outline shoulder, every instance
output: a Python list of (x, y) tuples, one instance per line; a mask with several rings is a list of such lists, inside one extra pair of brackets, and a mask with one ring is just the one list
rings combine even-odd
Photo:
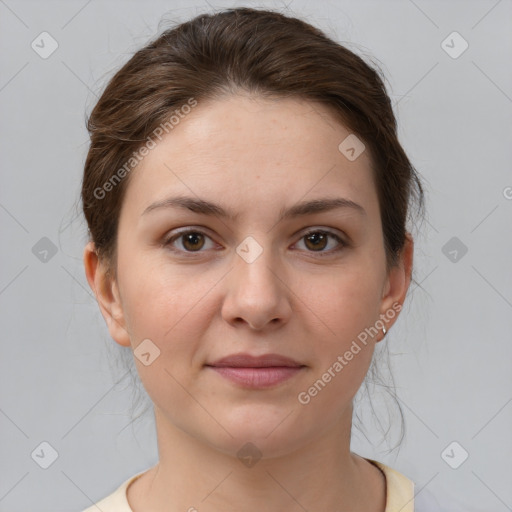
[(125, 481), (111, 494), (84, 510), (81, 512), (98, 512), (99, 509), (103, 512), (133, 512), (129, 505), (126, 492), (129, 485), (147, 471), (143, 471), (134, 475)]
[(451, 500), (446, 497), (441, 498), (437, 497), (428, 489), (424, 488), (416, 489), (414, 482), (398, 471), (380, 462), (370, 459), (366, 459), (381, 469), (386, 477), (387, 499), (385, 512), (395, 512), (395, 510), (400, 510), (400, 512), (452, 512), (461, 509), (460, 505), (456, 504), (454, 500)]
[(414, 512), (414, 482), (404, 475), (391, 467), (372, 459), (365, 459), (369, 462), (377, 466), (384, 474), (386, 478), (386, 507), (385, 512), (394, 512), (398, 510), (402, 512)]

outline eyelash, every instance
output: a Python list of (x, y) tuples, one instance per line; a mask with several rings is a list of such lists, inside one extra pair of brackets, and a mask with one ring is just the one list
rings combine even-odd
[[(175, 234), (167, 238), (163, 241), (162, 246), (168, 248), (174, 252), (189, 254), (199, 254), (206, 251), (201, 250), (197, 251), (190, 251), (173, 248), (172, 243), (187, 234), (200, 234), (211, 239), (207, 234), (199, 229), (186, 229)], [(312, 234), (322, 234), (327, 235), (335, 239), (339, 243), (341, 247), (328, 251), (305, 251), (317, 255), (320, 257), (324, 257), (340, 251), (349, 245), (335, 233), (327, 230), (314, 229), (305, 233), (300, 237), (299, 241)]]

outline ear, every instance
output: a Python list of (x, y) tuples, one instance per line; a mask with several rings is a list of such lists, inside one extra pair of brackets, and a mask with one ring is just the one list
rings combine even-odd
[[(397, 265), (391, 268), (386, 279), (380, 309), (381, 317), (387, 332), (397, 319), (402, 308), (411, 280), (413, 262), (414, 242), (411, 234), (407, 232), (405, 243), (400, 255)], [(381, 341), (385, 336), (381, 334), (377, 341)]]
[(84, 249), (83, 258), (86, 276), (88, 283), (95, 295), (101, 312), (105, 320), (111, 336), (119, 345), (130, 347), (130, 338), (126, 328), (126, 324), (117, 283), (112, 277), (108, 276), (105, 263), (100, 260), (93, 242), (89, 242)]

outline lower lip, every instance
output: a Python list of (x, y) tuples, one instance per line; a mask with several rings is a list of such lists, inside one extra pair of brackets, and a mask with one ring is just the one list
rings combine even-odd
[(258, 368), (248, 367), (210, 367), (225, 378), (243, 386), (249, 388), (266, 388), (278, 385), (298, 374), (304, 367), (262, 367)]

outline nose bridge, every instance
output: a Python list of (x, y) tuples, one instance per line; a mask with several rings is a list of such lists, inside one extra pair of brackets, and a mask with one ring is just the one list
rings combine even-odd
[(233, 271), (229, 280), (223, 310), (226, 320), (233, 322), (242, 319), (252, 327), (261, 328), (277, 319), (284, 320), (289, 316), (291, 309), (288, 303), (286, 289), (279, 275), (280, 264), (271, 246), (270, 237), (262, 235), (248, 236), (237, 246)]
[(250, 235), (244, 238), (240, 244), (236, 247), (237, 259), (235, 265), (237, 269), (237, 275), (240, 279), (245, 280), (250, 287), (257, 286), (272, 287), (274, 293), (279, 286), (275, 281), (279, 281), (276, 276), (279, 264), (276, 259), (273, 249), (271, 245), (270, 237), (260, 233), (260, 235)]

